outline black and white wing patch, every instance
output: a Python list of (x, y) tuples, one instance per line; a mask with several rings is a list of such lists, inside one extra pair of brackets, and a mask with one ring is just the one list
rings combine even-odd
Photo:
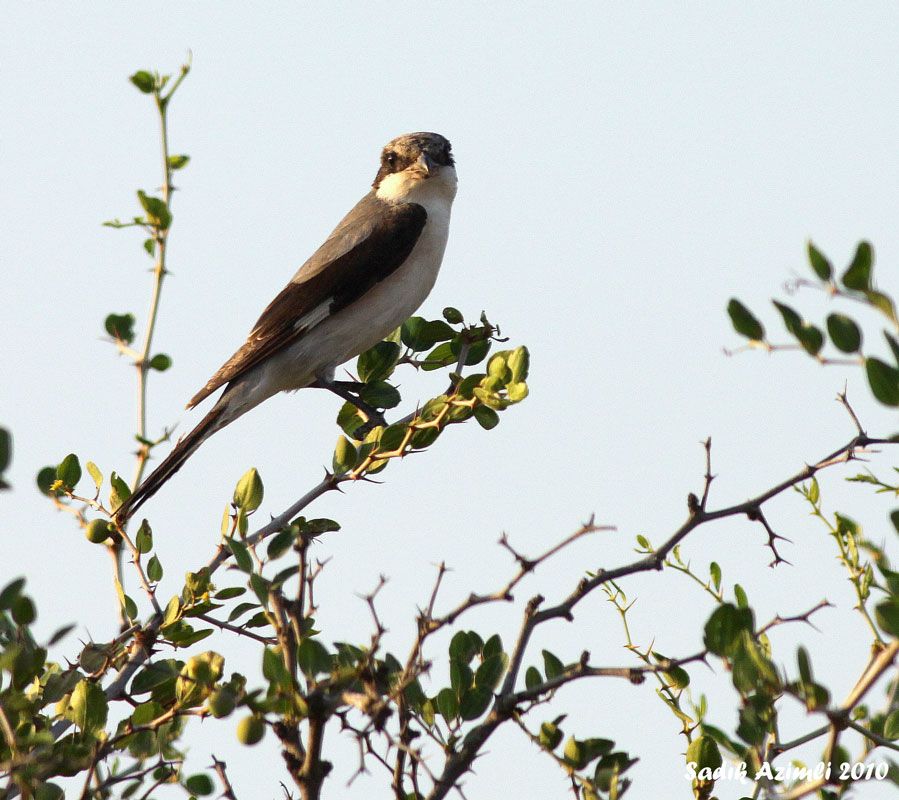
[(427, 217), (426, 209), (416, 204), (391, 204), (378, 199), (371, 191), (352, 209), (313, 256), (303, 265), (292, 280), (275, 298), (263, 312), (246, 341), (189, 402), (187, 408), (192, 408), (222, 386), (234, 380), (274, 353), (294, 342), (326, 318), (361, 298), (367, 291), (394, 272), (408, 257), (419, 238)]

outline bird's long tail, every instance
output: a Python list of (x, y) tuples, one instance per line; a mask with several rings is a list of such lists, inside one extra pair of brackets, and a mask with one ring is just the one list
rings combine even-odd
[(193, 429), (179, 441), (171, 452), (141, 484), (128, 500), (119, 507), (115, 514), (116, 520), (123, 525), (144, 502), (150, 498), (175, 474), (206, 439), (230, 421), (225, 415), (226, 409), (224, 404), (220, 402)]

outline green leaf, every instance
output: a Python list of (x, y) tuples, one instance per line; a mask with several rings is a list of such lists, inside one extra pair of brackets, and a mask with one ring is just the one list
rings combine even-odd
[(124, 314), (110, 314), (105, 318), (104, 325), (106, 331), (110, 336), (129, 345), (135, 338), (134, 328), (135, 318), (133, 314), (126, 313)]
[(354, 437), (355, 431), (361, 427), (365, 421), (360, 415), (356, 406), (348, 402), (345, 402), (338, 413), (336, 421), (339, 427), (350, 437)]
[(721, 569), (717, 562), (710, 562), (710, 574), (713, 585), (716, 591), (720, 589), (722, 577)]
[(445, 320), (451, 324), (460, 324), (465, 321), (462, 313), (457, 309), (453, 307), (445, 307), (442, 313)]
[(164, 372), (172, 366), (172, 358), (166, 354), (159, 353), (152, 357), (149, 363), (149, 367), (157, 371)]
[(685, 669), (679, 666), (676, 666), (665, 672), (663, 674), (670, 686), (678, 690), (686, 688), (690, 683), (690, 679), (689, 675)]
[(805, 683), (809, 683), (813, 681), (811, 666), (807, 650), (804, 647), (800, 646), (797, 651), (797, 656), (798, 668), (801, 680)]
[(8, 468), (11, 462), (12, 448), (12, 439), (9, 431), (4, 428), (0, 428), (0, 474)]
[(399, 448), (405, 439), (408, 429), (408, 425), (403, 423), (396, 423), (385, 428), (380, 438), (379, 447), (379, 451), (383, 453), (389, 453)]
[(137, 193), (140, 204), (146, 212), (150, 223), (161, 230), (166, 230), (170, 225), (172, 220), (172, 216), (166, 204), (162, 199), (148, 195), (140, 189)]
[(804, 322), (797, 337), (800, 343), (807, 353), (812, 356), (817, 356), (823, 347), (824, 343), (824, 336), (821, 330), (812, 324)]
[(148, 701), (137, 706), (132, 713), (131, 718), (131, 723), (136, 726), (140, 726), (148, 724), (164, 713), (164, 709), (162, 705), (154, 701)]
[(136, 535), (135, 540), (135, 546), (139, 553), (144, 554), (149, 552), (153, 548), (152, 531), (147, 520), (143, 519)]
[(712, 653), (722, 656), (729, 655), (739, 639), (741, 632), (745, 630), (752, 631), (752, 611), (747, 608), (738, 608), (729, 603), (723, 603), (715, 609), (704, 627), (704, 644)]
[(469, 690), (473, 687), (474, 674), (471, 668), (464, 663), (454, 660), (450, 662), (450, 673), (451, 687), (461, 701)]
[(375, 408), (382, 409), (391, 409), (396, 407), (401, 401), (401, 396), (398, 390), (393, 386), (385, 381), (375, 381), (364, 385), (360, 392), (360, 396), (363, 401)]
[(270, 683), (275, 685), (275, 687), (288, 688), (291, 683), (291, 678), (280, 653), (273, 648), (265, 647), (263, 650), (263, 661), (262, 663), (263, 675)]
[(788, 331), (798, 339), (802, 347), (812, 356), (816, 356), (823, 347), (824, 341), (823, 333), (815, 326), (802, 320), (798, 313), (789, 306), (774, 300), (773, 303), (782, 316), (784, 324)]
[(854, 353), (860, 349), (862, 341), (862, 334), (858, 325), (847, 315), (832, 313), (827, 318), (827, 329), (831, 339), (836, 347), (844, 353)]
[(831, 279), (833, 272), (832, 266), (828, 259), (819, 251), (810, 240), (807, 245), (809, 261), (812, 268), (817, 277), (823, 281), (828, 281)]
[(792, 307), (775, 300), (771, 301), (780, 313), (787, 331), (797, 337), (802, 328), (802, 318)]
[(293, 544), (296, 537), (296, 530), (291, 527), (287, 527), (274, 536), (269, 542), (267, 548), (267, 558), (270, 560), (275, 560), (284, 554)]
[(112, 472), (110, 476), (110, 481), (111, 487), (109, 500), (111, 509), (114, 513), (130, 496), (131, 492), (127, 484), (116, 472)]
[(470, 721), (476, 719), (486, 712), (493, 697), (492, 690), (486, 686), (472, 688), (464, 694), (459, 703), (459, 714), (463, 720)]
[(136, 619), (138, 615), (138, 610), (135, 601), (129, 596), (125, 594), (122, 599), (122, 604), (126, 617), (132, 621)]
[(496, 380), (492, 385), (499, 388), (505, 385), (511, 378), (511, 372), (507, 365), (506, 361), (509, 351), (501, 351), (493, 355), (489, 360), (487, 366), (487, 376)]
[(878, 625), (885, 631), (891, 635), (899, 637), (899, 597), (895, 597), (880, 603), (875, 607), (875, 615)]
[(528, 396), (529, 392), (528, 385), (524, 382), (519, 382), (517, 383), (509, 383), (506, 387), (509, 400), (513, 403), (517, 403), (522, 401)]
[(168, 162), (169, 166), (173, 171), (183, 169), (190, 162), (190, 156), (185, 154), (169, 155)]
[(763, 341), (765, 337), (765, 332), (763, 326), (758, 320), (741, 302), (734, 298), (729, 301), (727, 308), (727, 312), (730, 317), (733, 326), (736, 332), (749, 339), (755, 341)]
[(565, 665), (550, 651), (543, 649), (542, 654), (544, 661), (544, 672), (548, 680), (552, 679), (565, 673)]
[(6, 585), (0, 593), (0, 611), (10, 609), (15, 599), (19, 597), (22, 589), (25, 586), (26, 578), (17, 578)]
[(301, 517), (293, 522), (299, 525), (302, 532), (306, 534), (317, 535), (323, 533), (339, 531), (341, 527), (336, 521), (326, 518), (318, 518), (307, 520)]
[(496, 411), (484, 405), (478, 405), (474, 411), (474, 418), (483, 429), (487, 430), (491, 430), (499, 424), (499, 416)]
[(147, 567), (147, 575), (150, 580), (156, 582), (161, 580), (163, 576), (163, 569), (161, 563), (155, 554), (149, 559)]
[(259, 600), (263, 607), (267, 608), (269, 597), (268, 597), (271, 587), (271, 583), (259, 574), (253, 573), (249, 579), (250, 587)]
[(892, 406), (899, 406), (899, 369), (895, 368), (876, 358), (866, 358), (865, 364), (868, 381), (875, 398), (885, 405)]
[(143, 248), (151, 258), (155, 256), (155, 247), (156, 243), (153, 238), (149, 238), (143, 241)]
[(299, 646), (297, 652), (297, 664), (306, 676), (311, 679), (321, 673), (329, 673), (332, 668), (332, 657), (325, 646), (313, 638), (306, 638)]
[(511, 352), (506, 360), (507, 365), (511, 373), (511, 383), (519, 383), (525, 381), (528, 375), (530, 359), (528, 348), (524, 346), (520, 346)]
[(247, 512), (255, 511), (260, 506), (264, 496), (264, 488), (262, 480), (255, 466), (247, 471), (238, 482), (233, 495), (233, 502), (235, 506)]
[(179, 705), (186, 708), (199, 705), (210, 695), (216, 683), (222, 676), (224, 665), (224, 657), (213, 651), (207, 651), (191, 657), (181, 669), (175, 685), (175, 695)]
[(148, 664), (137, 674), (130, 687), (130, 694), (135, 695), (143, 694), (169, 681), (173, 682), (179, 671), (178, 662), (173, 659), (165, 659)]
[(495, 655), (503, 654), (503, 649), (501, 637), (497, 633), (488, 638), (483, 647), (481, 653), (483, 659), (487, 659)]
[(357, 373), (361, 381), (366, 383), (384, 380), (392, 373), (401, 354), (401, 346), (394, 342), (382, 341), (360, 355), (357, 361)]
[(231, 552), (234, 557), (236, 564), (240, 570), (246, 573), (251, 573), (253, 568), (252, 559), (246, 546), (242, 542), (235, 538), (227, 538), (226, 543)]
[(252, 602), (243, 602), (236, 605), (230, 612), (228, 617), (228, 621), (231, 622), (238, 618), (249, 611), (254, 610), (259, 608), (259, 604)]
[(47, 782), (43, 783), (36, 787), (33, 796), (35, 800), (64, 800), (65, 796), (64, 790), (56, 783)]
[(180, 596), (175, 595), (169, 601), (165, 609), (163, 625), (166, 626), (176, 621), (180, 617), (182, 609)]
[(351, 471), (357, 464), (359, 460), (359, 455), (355, 446), (346, 437), (342, 435), (338, 437), (332, 459), (332, 467), (335, 475), (342, 475)]
[(459, 711), (458, 701), (455, 692), (450, 688), (443, 688), (437, 695), (435, 699), (435, 704), (438, 711), (448, 723), (454, 721), (458, 715)]
[(583, 769), (586, 765), (586, 751), (582, 742), (570, 736), (567, 741), (563, 750), (563, 759), (568, 765), (577, 770)]
[[(465, 361), (464, 366), (472, 366), (481, 362), (485, 359), (489, 352), (492, 344), (488, 338), (474, 341), (470, 344)], [(458, 359), (461, 354), (461, 349), (462, 345), (458, 336), (449, 343), (451, 352), (453, 355), (452, 363)]]
[(213, 794), (215, 790), (212, 779), (206, 774), (198, 773), (187, 778), (184, 785), (187, 790), (191, 793), (198, 796), (207, 796)]
[(883, 292), (873, 290), (865, 291), (865, 297), (871, 305), (885, 315), (889, 320), (895, 324), (899, 321), (897, 318), (895, 306), (891, 297)]
[(899, 708), (891, 712), (884, 722), (884, 729), (883, 734), (885, 738), (892, 740), (899, 739)]
[(104, 729), (108, 713), (108, 704), (103, 688), (94, 682), (83, 678), (76, 686), (71, 695), (66, 715), (84, 733), (94, 736)]
[(525, 677), (525, 687), (529, 690), (541, 684), (543, 681), (542, 677), (539, 671), (536, 667), (531, 666), (526, 670)]
[(562, 729), (558, 727), (558, 720), (553, 722), (547, 721), (542, 723), (540, 728), (539, 739), (541, 746), (550, 751), (554, 750), (560, 743), (564, 735)]
[(27, 626), (33, 623), (36, 618), (36, 609), (32, 600), (26, 596), (20, 595), (13, 600), (10, 611), (11, 616), (14, 622), (20, 626)]
[(716, 742), (710, 736), (702, 735), (693, 740), (688, 746), (686, 753), (686, 763), (695, 762), (697, 767), (697, 771), (706, 768), (713, 770), (721, 766), (723, 761), (720, 751)]
[(56, 481), (56, 467), (48, 466), (41, 469), (36, 476), (36, 481), (39, 491), (46, 495), (57, 494), (50, 489)]
[(889, 346), (898, 367), (899, 365), (899, 341), (887, 331), (883, 331), (885, 337)]
[(425, 371), (432, 371), (456, 363), (457, 357), (453, 350), (452, 344), (448, 342), (443, 342), (435, 348), (426, 356), (421, 368)]
[(854, 258), (849, 267), (842, 277), (842, 283), (847, 289), (863, 291), (871, 288), (871, 278), (873, 259), (873, 253), (871, 245), (867, 241), (863, 241), (858, 244)]
[(67, 488), (72, 489), (75, 487), (82, 477), (82, 472), (78, 457), (74, 453), (69, 453), (56, 468), (56, 478), (62, 482)]
[(245, 594), (246, 589), (242, 587), (227, 587), (218, 591), (214, 595), (215, 599), (224, 600), (232, 599)]
[(814, 505), (818, 505), (820, 498), (820, 487), (816, 478), (813, 477), (808, 487), (808, 500)]
[(103, 477), (102, 473), (94, 462), (88, 460), (85, 465), (88, 472), (95, 484), (96, 489), (99, 491), (103, 482)]
[(473, 659), (477, 652), (477, 644), (466, 631), (458, 631), (452, 638), (448, 650), (450, 658), (461, 663), (467, 664)]
[(485, 687), (491, 692), (496, 689), (503, 674), (505, 672), (507, 661), (504, 654), (500, 653), (486, 658), (476, 671), (475, 676), (475, 685), (478, 687)]
[(138, 88), (143, 93), (148, 94), (153, 93), (156, 83), (154, 77), (150, 72), (143, 70), (139, 70), (129, 77), (130, 82)]
[(438, 342), (450, 340), (457, 334), (447, 323), (441, 320), (429, 321), (417, 316), (412, 316), (401, 327), (401, 342), (415, 352), (422, 352), (431, 348)]

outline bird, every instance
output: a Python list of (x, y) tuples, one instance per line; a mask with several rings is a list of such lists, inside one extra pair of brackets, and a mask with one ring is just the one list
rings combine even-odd
[(447, 244), (452, 206), (457, 190), (457, 175), (450, 141), (438, 133), (417, 131), (394, 138), (382, 149), (378, 170), (370, 190), (349, 212), (262, 313), (245, 342), (186, 404), (190, 410), (224, 386), (224, 390), (206, 416), (178, 442), (172, 450), (117, 510), (114, 518), (122, 524), (162, 487), (207, 439), (273, 395), (309, 387), (329, 388), (346, 399), (352, 399), (334, 378), (336, 368), (384, 339), (420, 307), (435, 284)]

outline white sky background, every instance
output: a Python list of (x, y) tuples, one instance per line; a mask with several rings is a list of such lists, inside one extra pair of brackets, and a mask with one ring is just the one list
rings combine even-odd
[[(745, 499), (849, 440), (853, 426), (833, 398), (848, 377), (849, 395), (871, 432), (893, 433), (897, 417), (870, 401), (859, 370), (822, 369), (798, 354), (723, 356), (722, 347), (739, 345), (723, 309), (736, 294), (779, 329), (768, 299), (794, 270), (805, 275), (804, 242), (809, 235), (842, 267), (861, 237), (875, 243), (880, 283), (897, 291), (899, 153), (899, 16), (893, 4), (601, 4), (347, 4), (309, 9), (296, 5), (196, 4), (188, 8), (98, 2), (87, 4), (8, 4), (0, 37), (3, 323), (0, 419), (16, 436), (11, 493), (0, 495), (1, 583), (26, 573), (45, 634), (77, 618), (80, 637), (110, 638), (115, 627), (107, 558), (32, 488), (34, 473), (71, 451), (130, 477), (135, 396), (133, 371), (100, 336), (106, 313), (134, 311), (142, 323), (151, 282), (138, 233), (100, 228), (101, 221), (138, 212), (133, 190), (158, 186), (157, 132), (152, 104), (126, 81), (137, 68), (175, 72), (190, 48), (195, 67), (171, 106), (171, 150), (192, 155), (179, 187), (156, 349), (174, 356), (174, 368), (150, 379), (151, 431), (181, 420), (180, 433), (199, 419), (182, 405), (244, 338), (260, 311), (371, 183), (383, 143), (409, 130), (439, 130), (454, 144), (461, 183), (442, 275), (422, 312), (432, 317), (451, 304), (474, 318), (482, 308), (532, 354), (531, 396), (488, 434), (473, 424), (449, 430), (429, 453), (388, 468), (383, 486), (356, 485), (309, 510), (343, 523), (315, 552), (332, 558), (317, 588), (324, 639), (367, 640), (371, 629), (360, 593), (390, 576), (378, 604), (391, 629), (387, 646), (404, 653), (439, 559), (453, 566), (441, 605), (504, 583), (513, 566), (494, 542), (504, 530), (518, 549), (535, 555), (593, 514), (620, 531), (583, 541), (519, 590), (517, 606), (472, 614), (468, 625), (511, 644), (525, 599), (540, 590), (551, 602), (569, 592), (584, 570), (631, 561), (636, 533), (659, 543), (685, 519), (687, 492), (701, 490), (703, 437), (714, 438), (713, 507)], [(208, 442), (146, 509), (166, 573), (161, 598), (179, 590), (181, 574), (209, 560), (235, 480), (257, 465), (267, 486), (261, 517), (282, 510), (319, 479), (333, 447), (338, 401), (320, 392), (274, 398)], [(810, 647), (817, 672), (842, 699), (865, 662), (867, 639), (829, 541), (791, 494), (770, 507), (770, 521), (795, 542), (782, 550), (793, 565), (771, 570), (761, 528), (736, 520), (700, 529), (682, 548), (699, 569), (718, 559), (727, 584), (743, 583), (760, 619), (806, 611), (825, 595), (839, 606), (816, 619), (826, 633), (781, 629), (773, 634), (776, 660), (794, 670), (797, 640)], [(643, 760), (632, 770), (635, 797), (689, 797), (677, 724), (649, 687), (597, 680), (560, 691), (556, 708), (584, 704), (562, 727), (578, 736), (608, 736)], [(711, 604), (685, 577), (666, 573), (627, 580), (634, 636), (673, 656), (695, 652)], [(563, 774), (515, 730), (497, 734), (466, 785), (467, 796), (567, 797)], [(273, 735), (253, 750), (237, 746), (232, 721), (192, 726), (189, 774), (223, 757), (239, 797), (278, 797), (282, 772)], [(597, 664), (630, 664), (618, 616), (599, 593), (579, 606), (575, 624), (556, 623), (536, 636), (526, 663), (538, 663), (542, 646), (571, 661), (587, 648)], [(841, 481), (853, 469), (832, 471), (821, 483), (826, 506), (856, 514), (875, 538), (888, 537), (887, 502)], [(328, 756), (339, 760), (326, 797), (387, 797), (384, 774), (344, 787), (356, 754), (329, 735)], [(710, 695), (710, 720), (732, 731), (735, 720), (728, 676), (692, 667), (693, 687)], [(253, 673), (256, 652), (231, 638), (206, 640), (230, 655), (227, 667)], [(429, 396), (434, 381), (402, 373), (407, 402)], [(790, 709), (785, 737), (797, 736), (820, 724)], [(795, 304), (822, 320), (827, 303), (807, 292)], [(889, 788), (868, 786), (858, 797), (887, 797)], [(721, 784), (722, 800), (740, 797), (739, 785)], [(77, 652), (73, 635), (57, 657)]]

